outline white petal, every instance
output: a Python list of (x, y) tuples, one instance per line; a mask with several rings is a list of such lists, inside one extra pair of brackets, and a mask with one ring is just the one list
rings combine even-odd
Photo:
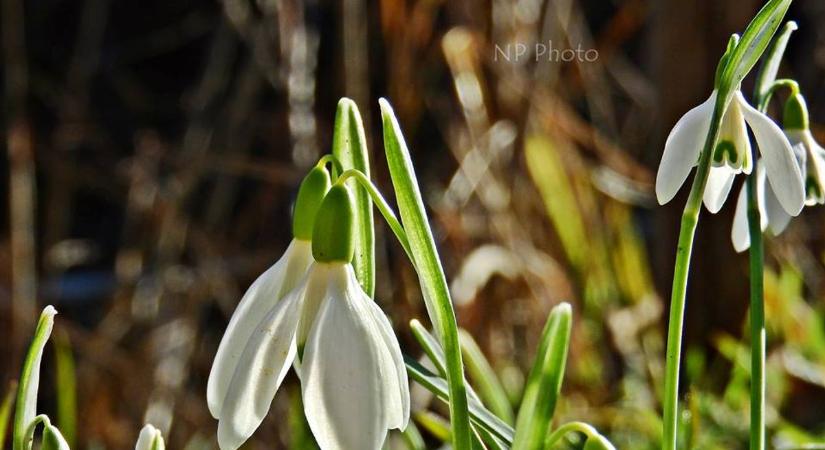
[(779, 202), (771, 186), (766, 183), (765, 202), (765, 213), (762, 215), (767, 217), (770, 230), (774, 236), (779, 235), (788, 225), (792, 217), (784, 209)]
[(711, 167), (708, 178), (703, 197), (704, 204), (710, 213), (714, 214), (718, 212), (722, 207), (729, 194), (736, 174), (729, 166), (721, 166), (719, 167)]
[(750, 244), (750, 240), (747, 215), (747, 207), (746, 186), (743, 185), (738, 198), (733, 222), (731, 238), (734, 249), (738, 252), (741, 252), (749, 248)]
[(771, 119), (748, 104), (740, 92), (736, 92), (736, 99), (740, 102), (746, 120), (753, 132), (766, 168), (768, 178), (780, 203), (789, 214), (796, 216), (803, 209), (805, 196), (801, 172), (790, 144), (788, 140), (781, 130)]
[[(361, 300), (368, 308), (374, 320), (373, 329), (374, 339), (382, 344), (382, 353), (381, 376), (384, 383), (383, 387), (385, 396), (385, 408), (389, 414), (387, 428), (404, 430), (409, 422), (410, 408), (410, 402), (409, 383), (401, 349), (390, 322), (378, 305), (362, 291)], [(360, 289), (353, 273), (352, 277), (356, 287)]]
[(302, 386), (306, 417), (315, 438), (322, 450), (380, 450), (386, 437), (388, 417), (384, 407), (383, 384), (379, 378), (381, 360), (380, 349), (364, 319), (370, 314), (365, 305), (349, 297), (346, 291), (327, 296), (320, 309), (307, 341), (303, 361)]
[(160, 448), (163, 448), (162, 444), (163, 440), (162, 436), (159, 430), (150, 424), (146, 424), (141, 431), (135, 446), (135, 450), (154, 450), (153, 445), (157, 443)]
[(281, 258), (252, 284), (235, 310), (217, 351), (208, 380), (207, 389), (207, 399), (209, 410), (213, 417), (219, 418), (225, 397), (239, 360), (252, 334), (261, 320), (274, 305), (300, 282), (312, 260), (310, 241), (293, 240)]
[[(814, 176), (819, 184), (820, 190), (825, 189), (825, 150), (814, 141), (811, 135), (810, 142), (810, 155), (807, 156), (811, 162), (809, 171), (814, 173), (807, 173), (808, 177)], [(806, 204), (810, 206), (820, 203), (825, 197), (824, 195), (818, 199), (813, 196), (810, 201), (806, 200)]]
[(686, 113), (675, 125), (668, 136), (656, 178), (656, 190), (657, 198), (660, 204), (665, 204), (673, 198), (684, 183), (692, 168), (696, 165), (709, 129), (711, 117), (716, 99), (716, 91), (714, 91), (708, 100)]
[(304, 289), (300, 287), (294, 290), (274, 306), (255, 329), (246, 346), (231, 380), (220, 414), (218, 430), (218, 440), (221, 450), (235, 450), (252, 435), (269, 411), (271, 403), (295, 355), (295, 337)]

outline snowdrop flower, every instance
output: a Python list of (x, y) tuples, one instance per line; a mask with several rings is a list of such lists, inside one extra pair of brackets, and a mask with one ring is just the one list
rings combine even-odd
[[(800, 171), (790, 144), (780, 128), (767, 116), (748, 104), (741, 92), (736, 89), (722, 119), (717, 144), (711, 156), (711, 166), (703, 199), (706, 208), (712, 213), (718, 212), (726, 200), (736, 175), (740, 173), (750, 174), (752, 170), (751, 151), (746, 125), (752, 130), (766, 169), (767, 177), (782, 208), (790, 215), (798, 215), (804, 203), (804, 195)], [(719, 92), (714, 90), (709, 99), (688, 112), (678, 121), (668, 136), (656, 180), (656, 193), (660, 205), (669, 202), (684, 183), (692, 168), (696, 166), (711, 124), (711, 120)]]
[(142, 429), (139, 435), (139, 437), (136, 443), (135, 450), (165, 450), (165, 443), (161, 432), (151, 424), (146, 424)]
[(224, 417), (223, 408), (232, 379), (239, 366), (239, 362), (244, 348), (253, 337), (253, 333), (263, 317), (291, 291), (296, 287), (303, 278), (312, 261), (311, 246), (312, 231), (316, 212), (330, 185), (329, 175), (323, 167), (316, 167), (306, 176), (301, 185), (296, 203), (293, 224), (293, 239), (282, 257), (253, 283), (244, 295), (233, 315), (219, 346), (208, 380), (207, 389), (207, 401), (210, 412), (216, 420)]
[(294, 363), (301, 382), (305, 414), (312, 432), (322, 450), (380, 450), (390, 429), (404, 429), (409, 421), (409, 387), (400, 347), (387, 317), (359, 285), (350, 262), (354, 253), (353, 238), (354, 220), (350, 195), (345, 185), (335, 185), (330, 189), (318, 211), (312, 239), (312, 253), (315, 260), (298, 286), (265, 314), (245, 344), (233, 347), (228, 354), (240, 355), (222, 401), (219, 417), (218, 439), (221, 450), (235, 450), (249, 438), (267, 414), (274, 396), (290, 366)]
[(68, 444), (57, 427), (53, 426), (46, 418), (44, 421), (44, 427), (42, 437), (41, 450), (71, 450)]
[[(825, 186), (825, 150), (813, 138), (809, 129), (809, 122), (807, 108), (804, 98), (799, 93), (793, 93), (786, 103), (783, 121), (784, 131), (793, 147), (796, 159), (805, 187), (805, 205), (810, 206), (825, 203)], [(757, 198), (761, 219), (761, 230), (768, 230), (774, 235), (778, 235), (786, 228), (792, 217), (780, 205), (772, 186), (767, 181), (763, 170), (757, 170)], [(750, 245), (747, 220), (747, 202), (745, 189), (743, 185), (737, 204), (731, 237), (735, 249), (739, 252), (746, 250)]]

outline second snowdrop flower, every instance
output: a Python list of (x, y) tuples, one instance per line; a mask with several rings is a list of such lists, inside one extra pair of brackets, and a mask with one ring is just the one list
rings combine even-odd
[[(800, 170), (797, 165), (791, 145), (781, 130), (771, 119), (748, 104), (741, 92), (736, 90), (722, 119), (718, 142), (711, 156), (711, 167), (703, 199), (706, 208), (712, 213), (719, 212), (731, 189), (735, 176), (740, 173), (751, 173), (753, 165), (746, 125), (752, 130), (766, 169), (766, 174), (782, 207), (791, 215), (797, 215), (803, 206), (804, 198)], [(709, 99), (683, 116), (673, 128), (666, 142), (656, 181), (657, 200), (662, 204), (669, 202), (675, 195), (697, 163), (709, 128), (718, 93), (715, 89)]]
[(151, 424), (146, 424), (141, 431), (135, 446), (135, 450), (165, 450), (165, 443), (161, 432)]
[(388, 429), (404, 429), (409, 421), (409, 392), (407, 376), (400, 348), (389, 321), (378, 306), (361, 288), (350, 263), (354, 253), (353, 234), (354, 222), (352, 201), (345, 185), (337, 184), (331, 188), (318, 211), (312, 237), (312, 253), (314, 260), (302, 282), (262, 318), (244, 348), (233, 350), (242, 354), (229, 386), (221, 412), (218, 433), (219, 444), (223, 450), (234, 450), (249, 438), (262, 421), (290, 365), (295, 364), (301, 382), (305, 414), (312, 432), (322, 450), (379, 450), (383, 445)]

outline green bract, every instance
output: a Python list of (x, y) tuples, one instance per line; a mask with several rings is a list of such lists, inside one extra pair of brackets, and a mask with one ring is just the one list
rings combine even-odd
[(809, 118), (807, 106), (804, 98), (801, 94), (795, 93), (789, 97), (784, 106), (783, 121), (783, 127), (787, 130), (805, 130), (809, 129)]
[(314, 259), (319, 262), (350, 262), (354, 254), (354, 228), (355, 224), (354, 213), (354, 206), (352, 198), (347, 187), (341, 184), (337, 184), (330, 189), (317, 210), (312, 235), (312, 251)]
[(771, 0), (763, 7), (750, 23), (724, 66), (719, 82), (720, 91), (726, 94), (737, 88), (759, 59), (769, 44), (790, 6), (791, 0)]
[(305, 177), (300, 186), (294, 210), (293, 219), (293, 235), (296, 239), (305, 240), (311, 240), (313, 235), (313, 228), (318, 210), (325, 195), (330, 188), (330, 175), (324, 167), (315, 167)]

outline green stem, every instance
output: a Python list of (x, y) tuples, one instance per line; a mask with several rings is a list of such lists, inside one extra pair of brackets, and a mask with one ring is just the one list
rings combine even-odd
[(710, 159), (718, 138), (720, 123), (730, 98), (720, 92), (717, 99), (706, 140), (697, 166), (697, 170), (682, 217), (675, 263), (671, 297), (666, 356), (665, 387), (663, 403), (663, 450), (675, 450), (677, 437), (678, 397), (681, 350), (687, 284), (693, 243), (703, 196), (710, 169)]
[(590, 436), (599, 434), (597, 430), (589, 424), (582, 422), (570, 422), (562, 425), (546, 437), (543, 448), (546, 449), (550, 449), (567, 434), (574, 431), (584, 434), (589, 438)]
[(748, 226), (750, 238), (749, 260), (750, 278), (751, 374), (750, 442), (750, 450), (765, 450), (765, 392), (766, 388), (765, 371), (765, 347), (766, 341), (763, 290), (763, 273), (764, 259), (763, 238), (760, 213), (757, 198), (757, 181), (756, 170), (753, 170), (746, 180)]
[(392, 209), (383, 197), (380, 192), (363, 172), (355, 169), (350, 169), (343, 172), (338, 179), (336, 183), (344, 183), (350, 179), (356, 180), (368, 193), (391, 229), (408, 256), (411, 262), (414, 263), (406, 232)]

